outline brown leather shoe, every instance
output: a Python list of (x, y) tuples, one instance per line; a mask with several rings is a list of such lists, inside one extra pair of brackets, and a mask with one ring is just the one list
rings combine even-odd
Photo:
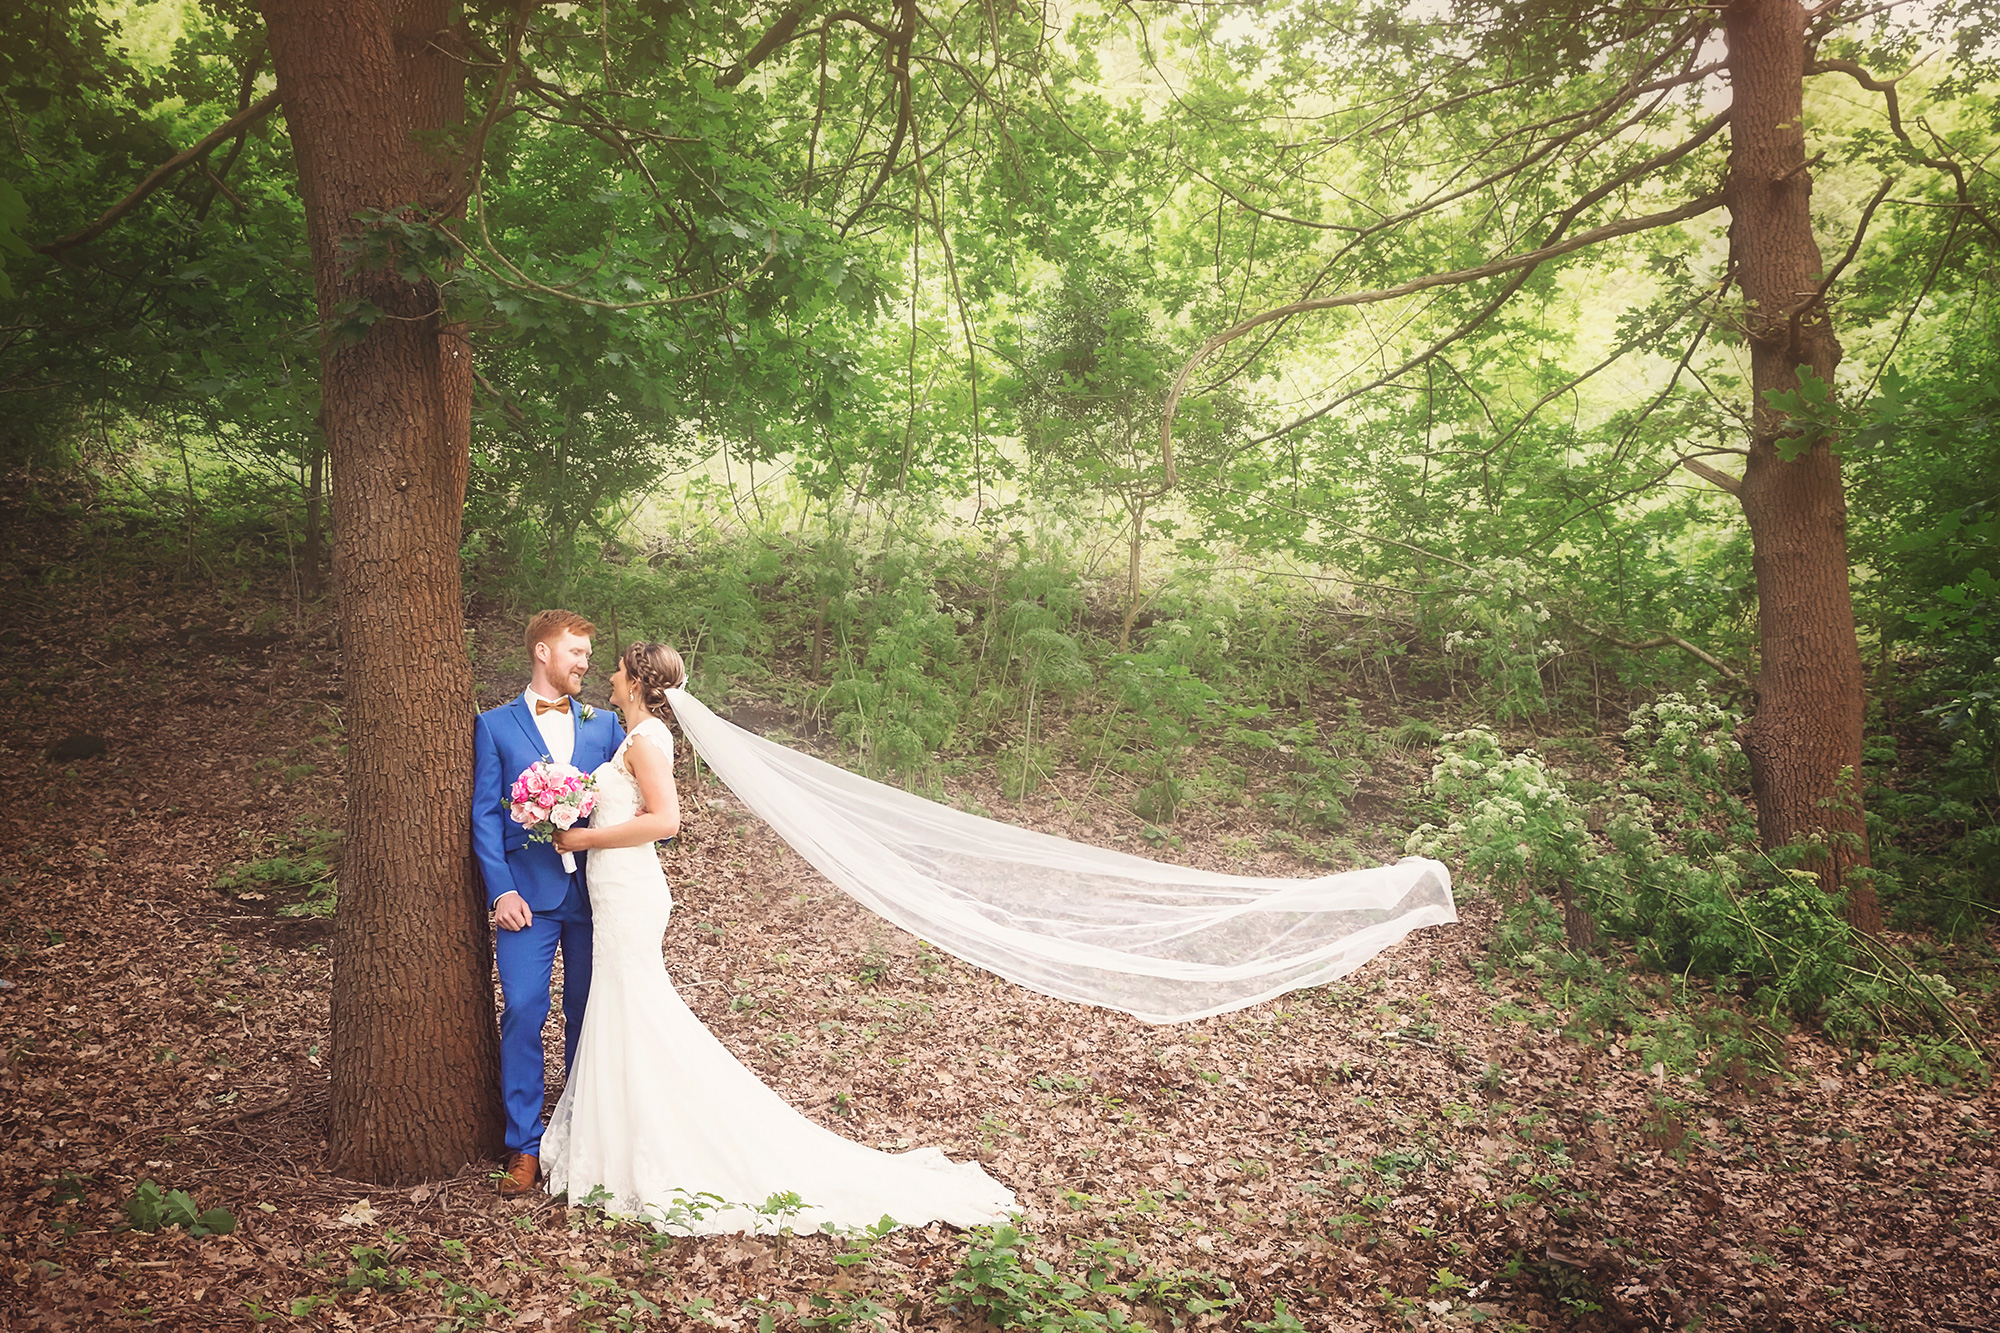
[(505, 1172), (497, 1184), (498, 1193), (503, 1196), (517, 1196), (533, 1191), (539, 1179), (539, 1162), (535, 1155), (522, 1153), (513, 1155)]

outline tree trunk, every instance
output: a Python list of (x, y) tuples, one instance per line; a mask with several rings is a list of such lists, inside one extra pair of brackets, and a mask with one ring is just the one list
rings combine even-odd
[(1573, 952), (1593, 952), (1601, 942), (1595, 920), (1576, 894), (1572, 879), (1568, 875), (1557, 876), (1555, 900), (1561, 912), (1566, 942)]
[(1140, 609), (1140, 578), (1144, 536), (1143, 526), (1146, 509), (1145, 500), (1128, 500), (1128, 512), (1131, 521), (1128, 554), (1127, 603), (1121, 625), (1118, 650), (1122, 652), (1129, 648), (1130, 636)]
[(445, 322), (436, 285), (353, 264), (340, 243), (364, 228), (353, 215), (441, 197), (447, 166), (426, 151), (426, 133), (463, 121), (465, 63), (447, 0), (261, 0), (305, 207), (322, 326), (334, 323), (344, 302), (363, 300), (383, 313), (358, 341), (327, 337), (322, 344), (323, 397), (332, 480), (334, 563), (351, 747), (346, 844), (335, 929), (329, 1129), (333, 1170), (345, 1176), (391, 1183), (444, 1176), (501, 1146), (489, 936), (469, 846), (472, 683), (465, 649), (458, 547), (468, 470), (472, 365), (464, 328)]
[(1724, 11), (1733, 93), (1728, 192), (1735, 277), (1745, 297), (1755, 414), (1749, 459), (1738, 495), (1751, 532), (1759, 611), (1760, 658), (1755, 713), (1739, 735), (1751, 765), (1761, 838), (1768, 848), (1811, 842), (1821, 847), (1805, 864), (1829, 891), (1848, 890), (1848, 919), (1863, 930), (1880, 928), (1880, 908), (1868, 877), (1847, 873), (1869, 864), (1861, 786), (1865, 691), (1849, 583), (1844, 492), (1839, 461), (1822, 439), (1787, 462), (1780, 453), (1797, 445), (1790, 422), (1764, 398), (1771, 391), (1796, 391), (1802, 367), (1830, 385), (1842, 352), (1817, 294), (1825, 264), (1811, 228), (1811, 177), (1803, 150), (1805, 12), (1798, 0), (1738, 0)]

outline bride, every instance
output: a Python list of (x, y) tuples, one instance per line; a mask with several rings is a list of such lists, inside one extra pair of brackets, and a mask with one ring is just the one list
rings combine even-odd
[(1016, 1206), (1013, 1194), (974, 1163), (951, 1163), (936, 1147), (889, 1155), (851, 1141), (801, 1116), (729, 1053), (679, 997), (665, 970), (660, 946), (673, 904), (654, 844), (679, 832), (680, 810), (672, 773), (673, 738), (661, 716), (669, 710), (666, 691), (684, 686), (686, 670), (676, 650), (642, 641), (625, 649), (611, 678), (611, 702), (623, 712), (627, 736), (615, 755), (595, 770), (599, 798), (590, 826), (557, 834), (557, 851), (590, 851), (586, 873), (594, 924), (594, 969), (576, 1057), (541, 1144), (548, 1189), (676, 1231), (697, 1233), (865, 1228), (887, 1217), (904, 1226), (940, 1221), (963, 1226), (1003, 1221)]

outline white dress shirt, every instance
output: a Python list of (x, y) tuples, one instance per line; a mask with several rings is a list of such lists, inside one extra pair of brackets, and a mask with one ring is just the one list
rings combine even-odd
[[(575, 748), (575, 712), (579, 705), (572, 699), (570, 712), (549, 711), (536, 713), (535, 721), (550, 756), (556, 763), (571, 764)], [(524, 699), (531, 711), (542, 697), (530, 688), (524, 692)]]

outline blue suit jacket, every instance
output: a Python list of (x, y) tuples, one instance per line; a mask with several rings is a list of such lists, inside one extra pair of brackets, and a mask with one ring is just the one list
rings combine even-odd
[[(473, 846), (484, 880), (489, 908), (505, 892), (517, 891), (534, 913), (554, 913), (567, 906), (573, 912), (588, 914), (588, 899), (581, 887), (581, 875), (573, 877), (563, 870), (559, 853), (548, 843), (530, 841), (527, 829), (509, 818), (508, 796), (515, 779), (533, 763), (551, 758), (526, 699), (519, 697), (479, 715), (475, 723), (475, 762), (472, 825)], [(575, 716), (576, 743), (571, 763), (588, 774), (614, 754), (625, 734), (611, 709), (598, 709), (586, 720), (577, 706)], [(586, 854), (576, 854), (580, 870)]]

